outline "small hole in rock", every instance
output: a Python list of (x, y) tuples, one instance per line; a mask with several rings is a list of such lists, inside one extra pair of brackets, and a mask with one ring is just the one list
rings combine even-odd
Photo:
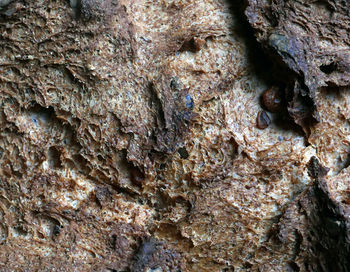
[(135, 184), (139, 186), (141, 186), (145, 178), (145, 176), (143, 172), (138, 168), (132, 165), (130, 165), (130, 175), (131, 181)]
[(243, 266), (245, 269), (249, 269), (252, 268), (253, 265), (251, 263), (247, 262), (246, 261), (243, 265)]
[(300, 270), (299, 266), (294, 262), (292, 261), (288, 263), (288, 265), (291, 271), (296, 271), (296, 272), (300, 271)]
[(48, 151), (47, 154), (50, 167), (55, 168), (60, 168), (62, 166), (60, 157), (61, 155), (60, 151), (55, 147), (53, 146), (51, 146)]
[(54, 236), (58, 236), (60, 232), (60, 226), (59, 225), (55, 225), (53, 228), (52, 233)]
[(179, 51), (181, 52), (184, 51), (188, 51), (194, 53), (199, 52), (201, 48), (206, 42), (205, 40), (200, 38), (194, 37), (189, 40), (184, 41)]
[(74, 163), (76, 167), (81, 173), (86, 174), (86, 175), (90, 173), (90, 168), (88, 166), (88, 162), (83, 156), (79, 154), (76, 154), (72, 156)]
[(183, 148), (179, 148), (178, 151), (179, 154), (182, 159), (186, 159), (190, 156), (189, 155), (186, 149), (186, 148), (182, 147)]
[(16, 235), (21, 236), (25, 236), (27, 235), (27, 231), (21, 226), (15, 226), (14, 229), (14, 233), (15, 231)]
[(332, 63), (325, 65), (321, 65), (320, 68), (321, 71), (326, 74), (330, 74), (336, 70), (337, 68), (337, 66), (335, 62), (332, 62)]

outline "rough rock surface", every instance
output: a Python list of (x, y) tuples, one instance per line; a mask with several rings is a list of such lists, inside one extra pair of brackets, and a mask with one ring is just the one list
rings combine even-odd
[[(348, 271), (349, 241), (348, 157), (350, 136), (348, 107), (349, 101), (348, 38), (346, 20), (349, 16), (346, 1), (328, 1), (329, 5), (288, 1), (249, 1), (247, 9), (248, 20), (258, 32), (258, 41), (267, 44), (271, 35), (277, 36), (270, 45), (286, 66), (281, 70), (276, 57), (267, 58), (256, 42), (245, 17), (241, 1), (206, 0), (190, 1), (107, 0), (35, 1), (0, 1), (0, 271)], [(261, 94), (271, 87), (286, 95), (276, 112), (264, 112), (271, 123), (258, 129), (257, 116), (263, 109)], [(300, 14), (317, 12), (304, 26), (318, 32), (296, 33)], [(327, 13), (330, 5), (335, 11), (336, 23), (316, 25)], [(288, 53), (290, 44), (298, 46), (296, 52)], [(278, 22), (282, 22), (278, 32), (273, 32)], [(322, 29), (330, 24), (332, 29)]]
[(285, 78), (287, 107), (290, 114), (304, 130), (307, 142), (316, 148), (316, 156), (310, 162), (309, 176), (315, 180), (314, 185), (307, 189), (287, 206), (276, 228), (279, 232), (276, 238), (281, 243), (280, 254), (286, 257), (288, 249), (292, 258), (289, 262), (292, 270), (301, 271), (349, 271), (350, 243), (348, 187), (349, 181), (349, 117), (347, 113), (349, 108), (350, 39), (349, 35), (350, 1), (292, 1), (276, 0), (272, 1), (248, 0), (247, 4), (246, 15), (255, 32), (257, 39), (271, 56), (275, 60), (287, 70), (283, 72), (290, 75)]
[(290, 73), (298, 76), (291, 76), (289, 99), (289, 111), (298, 124), (302, 126), (307, 134), (311, 119), (319, 120), (316, 101), (317, 93), (321, 87), (345, 87), (350, 85), (350, 43), (349, 30), (350, 2), (338, 0), (311, 1), (301, 0), (294, 1), (280, 0), (267, 1), (263, 0), (248, 0), (248, 6), (246, 10), (246, 14), (250, 23), (255, 30), (258, 41), (273, 52), (275, 60), (283, 62), (290, 69)]
[(302, 77), (305, 84), (312, 92), (316, 91), (319, 87), (332, 85), (341, 86), (348, 86), (350, 83), (350, 47), (349, 28), (350, 2), (334, 0), (314, 1), (298, 0), (294, 1), (280, 0), (267, 1), (261, 0), (248, 0), (249, 4), (246, 13), (252, 26), (257, 30), (257, 36), (259, 41), (274, 49), (281, 58), (288, 66), (292, 70)]

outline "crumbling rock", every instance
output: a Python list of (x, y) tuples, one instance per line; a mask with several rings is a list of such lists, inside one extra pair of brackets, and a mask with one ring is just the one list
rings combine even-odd
[(296, 123), (303, 127), (304, 131), (309, 135), (308, 127), (318, 121), (316, 95), (320, 87), (331, 86), (350, 86), (350, 57), (349, 53), (350, 41), (348, 35), (348, 26), (350, 5), (348, 1), (290, 1), (278, 0), (272, 1), (248, 0), (246, 14), (250, 23), (255, 30), (257, 39), (267, 49), (274, 54), (274, 58), (287, 66), (295, 76), (289, 84), (290, 88), (289, 111)]
[(301, 0), (295, 1), (286, 1), (282, 0), (266, 1), (254, 0), (249, 2), (246, 12), (250, 24), (255, 28), (258, 40), (275, 51), (287, 65), (290, 69), (299, 75), (303, 80), (305, 84), (310, 91), (310, 96), (314, 99), (314, 93), (319, 87), (328, 85), (345, 86), (349, 85), (350, 60), (349, 51), (350, 42), (347, 34), (350, 4), (348, 1), (305, 1)]
[(168, 248), (164, 242), (157, 241), (157, 239), (152, 238), (148, 238), (141, 244), (137, 252), (134, 257), (133, 263), (131, 267), (131, 271), (161, 271), (184, 271), (185, 267), (181, 255), (177, 252)]
[(349, 271), (350, 249), (349, 238), (349, 208), (348, 203), (345, 203), (334, 197), (337, 192), (332, 184), (335, 180), (342, 179), (341, 183), (347, 183), (347, 174), (343, 174), (338, 177), (332, 178), (325, 178), (326, 171), (322, 166), (315, 170), (315, 162), (313, 158), (310, 171), (316, 175), (315, 180), (315, 184), (296, 198), (286, 210), (279, 223), (279, 230), (278, 237), (281, 242), (285, 244), (292, 244), (294, 247), (294, 255), (291, 262), (296, 266), (298, 271)]
[[(281, 32), (264, 35), (264, 27), (269, 21), (262, 22), (259, 40), (277, 52), (265, 66), (265, 58), (250, 57), (258, 48), (242, 19), (241, 3), (237, 1), (131, 1), (127, 0), (33, 1), (1, 1), (0, 25), (0, 271), (283, 271), (289, 269), (310, 269), (303, 264), (309, 259), (312, 268), (331, 267), (327, 254), (338, 261), (339, 269), (346, 264), (347, 245), (345, 212), (349, 201), (344, 180), (348, 178), (349, 131), (348, 126), (350, 101), (346, 85), (346, 61), (341, 50), (328, 59), (320, 48), (322, 59), (310, 48), (310, 55), (301, 53), (306, 39), (292, 38), (281, 19)], [(286, 19), (292, 8), (306, 10), (316, 3), (293, 6), (304, 2), (274, 2), (270, 4), (250, 1), (250, 8), (258, 3), (261, 10), (287, 7), (282, 15), (265, 13), (268, 18)], [(281, 109), (272, 96), (261, 105), (263, 92), (277, 85), (283, 96)], [(274, 62), (283, 61), (289, 72), (278, 81), (274, 75)], [(264, 109), (268, 111), (269, 125), (262, 129), (257, 128), (257, 115)], [(307, 139), (285, 117), (287, 108), (295, 120), (307, 133)], [(340, 19), (346, 14), (346, 4), (334, 3)], [(322, 243), (319, 253), (310, 253), (310, 248), (316, 244), (316, 238)], [(322, 72), (323, 76), (302, 65), (308, 62)], [(335, 92), (330, 92), (327, 81), (338, 86)], [(342, 31), (342, 21), (329, 26)], [(334, 239), (332, 229), (341, 234), (339, 239)], [(255, 68), (258, 59), (264, 71)], [(299, 232), (307, 238), (301, 242)]]

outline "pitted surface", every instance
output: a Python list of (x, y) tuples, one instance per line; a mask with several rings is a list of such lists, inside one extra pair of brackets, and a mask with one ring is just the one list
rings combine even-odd
[[(332, 201), (348, 201), (342, 177), (346, 180), (348, 161), (348, 137), (347, 88), (343, 87), (334, 91), (323, 84), (326, 80), (342, 86), (349, 84), (337, 72), (319, 78), (319, 85), (313, 85), (312, 98), (318, 113), (318, 123), (312, 125), (297, 121), (284, 101), (283, 107), (272, 113), (267, 111), (271, 123), (264, 129), (257, 127), (257, 114), (265, 109), (260, 97), (266, 89), (278, 87), (282, 94), (288, 94), (289, 82), (301, 81), (296, 74), (286, 77), (285, 87), (277, 78), (275, 66), (258, 49), (243, 16), (242, 4), (222, 1), (145, 1), (111, 0), (43, 1), (0, 1), (0, 264), (0, 271), (234, 271), (283, 271), (297, 267), (304, 270), (303, 261), (308, 248), (299, 252), (292, 225), (287, 214), (298, 216), (303, 210), (294, 203), (318, 203), (311, 188), (315, 178), (307, 170), (314, 155), (328, 171), (326, 181)], [(303, 218), (295, 228), (300, 229), (317, 224), (314, 219)], [(265, 36), (261, 34), (257, 40), (262, 41)]]

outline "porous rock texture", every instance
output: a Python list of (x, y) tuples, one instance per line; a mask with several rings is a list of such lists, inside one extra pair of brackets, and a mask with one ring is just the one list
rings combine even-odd
[[(348, 155), (350, 138), (349, 121), (349, 5), (347, 1), (270, 1), (176, 0), (172, 1), (124, 0), (38, 0), (0, 1), (0, 271), (349, 271), (350, 212)], [(272, 86), (281, 92), (282, 106), (276, 113), (266, 113), (272, 122), (264, 130), (257, 127), (257, 114), (265, 110), (261, 100), (261, 93)]]

